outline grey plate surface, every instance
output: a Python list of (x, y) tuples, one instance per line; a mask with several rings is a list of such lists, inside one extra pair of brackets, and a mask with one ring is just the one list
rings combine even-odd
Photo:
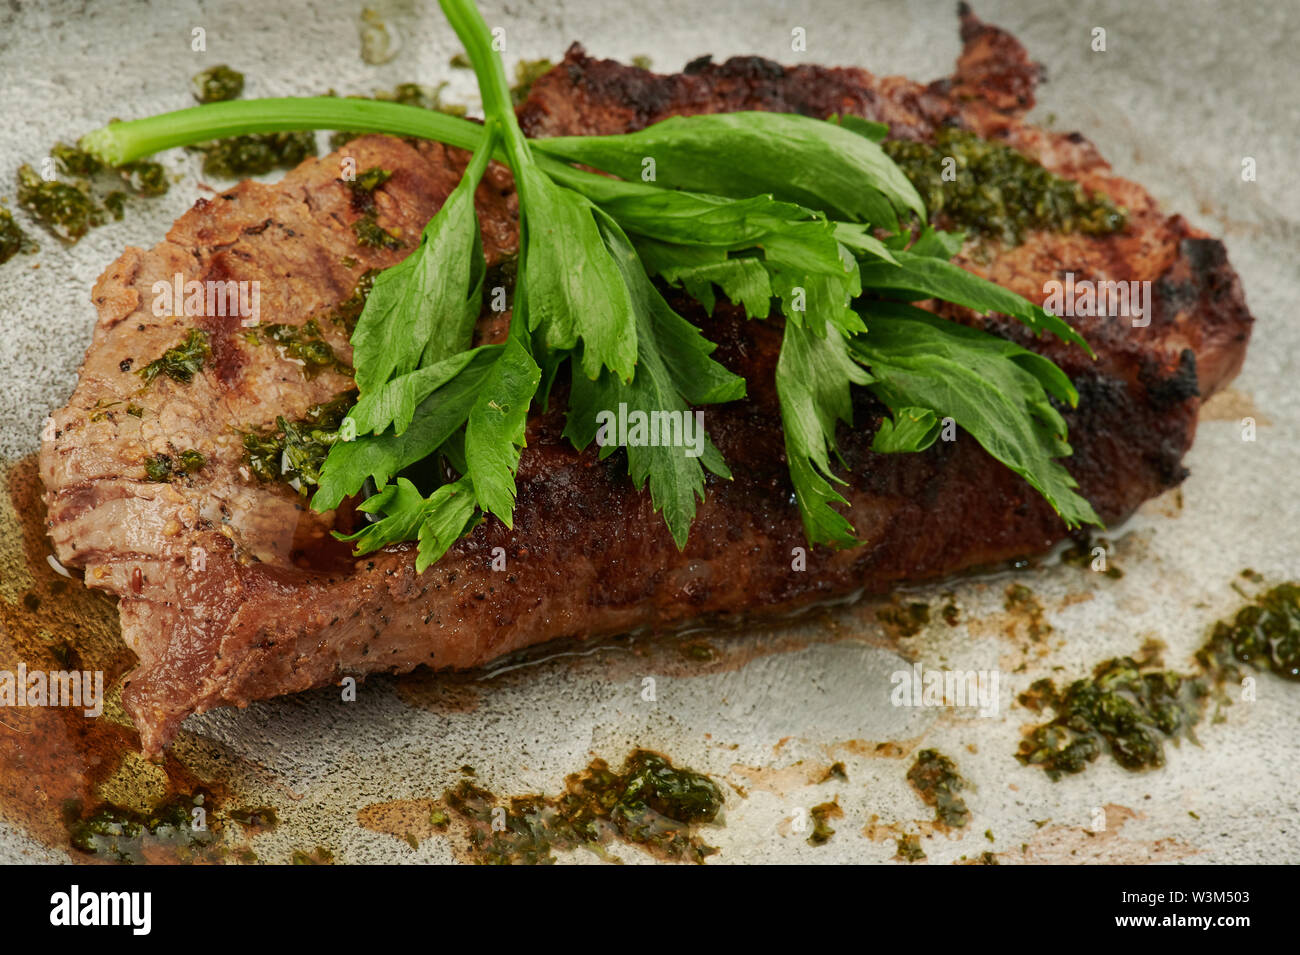
[[(1184, 667), (1212, 623), (1242, 604), (1232, 585), (1246, 566), (1274, 581), (1300, 578), (1296, 356), (1300, 351), (1300, 192), (1294, 188), (1297, 85), (1292, 52), (1300, 21), (1295, 4), (980, 2), (977, 14), (1014, 32), (1050, 71), (1033, 119), (1089, 136), (1120, 173), (1145, 184), (1165, 206), (1225, 240), (1258, 322), (1243, 375), (1203, 417), (1181, 495), (1152, 502), (1112, 535), (1121, 581), (1053, 563), (1016, 575), (1042, 602), (1053, 631), (1040, 647), (1002, 609), (1007, 576), (922, 587), (913, 597), (938, 605), (951, 593), (963, 623), (935, 623), (906, 643), (909, 660), (1003, 674), (999, 716), (889, 706), (890, 673), (908, 664), (865, 604), (824, 613), (794, 624), (708, 638), (720, 659), (684, 667), (678, 644), (644, 640), (592, 649), (447, 688), (423, 678), (371, 680), (351, 706), (327, 690), (192, 719), (178, 750), (184, 760), (223, 774), (248, 802), (276, 805), (282, 825), (253, 842), (260, 859), (284, 862), (295, 848), (327, 845), (341, 862), (452, 860), (447, 839), (405, 840), (358, 824), (365, 807), (440, 794), (469, 762), (485, 785), (502, 794), (555, 790), (595, 754), (616, 762), (634, 745), (656, 749), (727, 784), (726, 827), (707, 833), (720, 862), (881, 862), (894, 855), (894, 831), (918, 831), (931, 815), (903, 779), (911, 759), (878, 755), (877, 742), (936, 747), (952, 756), (974, 786), (968, 830), (923, 840), (931, 864), (994, 850), (1003, 862), (1300, 862), (1300, 703), (1294, 686), (1262, 677), (1256, 702), (1231, 707), (1224, 722), (1201, 725), (1199, 745), (1168, 746), (1165, 769), (1136, 776), (1103, 759), (1081, 776), (1055, 783), (1011, 757), (1030, 714), (1010, 704), (1037, 677), (1081, 677), (1097, 662), (1160, 638), (1170, 667)], [(115, 116), (134, 117), (189, 105), (188, 77), (220, 61), (247, 72), (246, 97), (368, 91), (406, 80), (450, 81), (446, 97), (474, 105), (471, 75), (447, 67), (458, 46), (433, 3), (379, 5), (404, 42), (397, 58), (377, 68), (359, 58), (358, 2), (40, 3), (14, 1), (0, 11), (0, 193), (10, 193), (14, 169)], [(958, 51), (954, 3), (625, 2), (483, 3), (487, 21), (507, 27), (507, 59), (560, 56), (573, 39), (600, 57), (650, 56), (657, 70), (672, 71), (703, 52), (852, 66), (926, 80), (949, 74)], [(32, 453), (43, 417), (67, 398), (94, 324), (88, 288), (125, 245), (151, 246), (204, 190), (195, 158), (173, 151), (163, 162), (182, 178), (164, 199), (141, 204), (68, 250), (42, 235), (42, 252), (0, 266), (0, 456), (9, 461)], [(792, 820), (836, 794), (844, 814), (829, 845), (810, 847)], [(67, 858), (16, 827), (1, 827), (0, 860)], [(835, 759), (844, 761), (850, 782), (818, 785), (809, 776)], [(1240, 418), (1257, 417), (1257, 441), (1241, 440)], [(807, 29), (807, 53), (791, 52), (791, 29)], [(1092, 28), (1107, 29), (1108, 52), (1090, 50)], [(1258, 181), (1242, 182), (1242, 157), (1256, 160)], [(207, 53), (190, 50), (195, 28), (206, 30)], [(641, 699), (645, 677), (656, 677), (656, 702)], [(628, 862), (649, 861), (635, 849), (614, 848)], [(1100, 810), (1107, 829), (1089, 834)]]

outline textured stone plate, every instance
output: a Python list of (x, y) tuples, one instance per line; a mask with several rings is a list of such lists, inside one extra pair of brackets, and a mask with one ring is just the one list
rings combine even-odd
[[(1125, 4), (986, 2), (975, 12), (1015, 33), (1050, 72), (1033, 119), (1090, 136), (1121, 173), (1142, 182), (1165, 204), (1226, 241), (1258, 322), (1243, 375), (1204, 411), (1185, 485), (1110, 534), (1121, 580), (1051, 561), (1011, 574), (918, 588), (904, 599), (931, 603), (933, 622), (912, 638), (891, 638), (869, 604), (818, 612), (793, 624), (727, 634), (558, 648), (527, 664), (466, 678), (373, 678), (348, 705), (331, 689), (192, 719), (164, 770), (128, 758), (107, 769), (75, 729), (61, 722), (51, 741), (21, 714), (3, 713), (0, 858), (60, 860), (56, 806), (67, 794), (148, 802), (195, 777), (212, 784), (215, 804), (275, 806), (281, 824), (250, 842), (258, 858), (274, 863), (322, 845), (340, 861), (451, 861), (454, 845), (427, 827), (427, 805), (472, 765), (481, 784), (502, 795), (556, 790), (595, 755), (617, 764), (632, 746), (651, 747), (722, 782), (727, 799), (725, 827), (705, 831), (719, 862), (889, 860), (897, 833), (918, 832), (932, 864), (994, 851), (1002, 862), (1300, 862), (1300, 694), (1277, 678), (1260, 678), (1257, 698), (1198, 728), (1199, 745), (1166, 746), (1166, 768), (1132, 775), (1104, 758), (1082, 775), (1055, 783), (1012, 758), (1030, 714), (1012, 702), (1035, 678), (1084, 676), (1095, 663), (1160, 639), (1167, 666), (1184, 669), (1212, 623), (1242, 604), (1240, 570), (1250, 567), (1272, 582), (1300, 577), (1296, 363), (1300, 325), (1288, 318), (1300, 297), (1300, 197), (1292, 183), (1297, 85), (1289, 63), (1300, 19), (1289, 5)], [(115, 116), (133, 117), (189, 105), (188, 77), (220, 61), (247, 72), (246, 96), (365, 92), (406, 80), (450, 81), (446, 98), (474, 104), (471, 74), (447, 67), (458, 46), (433, 4), (379, 6), (401, 49), (390, 63), (372, 67), (361, 60), (357, 2), (13, 3), (0, 11), (0, 194), (11, 194), (15, 168)], [(27, 464), (45, 415), (66, 400), (93, 326), (89, 286), (127, 243), (149, 247), (205, 189), (194, 157), (174, 151), (162, 159), (179, 180), (164, 199), (140, 203), (69, 250), (41, 234), (42, 251), (0, 265), (0, 453), (9, 464), (0, 538), (0, 622), (6, 659), (58, 628), (81, 628), (89, 660), (117, 656), (104, 604), (47, 596), (43, 617), (14, 610), (27, 592), (46, 592), (53, 580), (32, 525)], [(648, 56), (666, 72), (703, 53), (849, 65), (926, 80), (949, 73), (958, 50), (953, 3), (623, 2), (483, 3), (488, 22), (507, 27), (507, 60), (559, 55), (575, 39), (600, 57)], [(1000, 715), (982, 720), (971, 711), (890, 707), (890, 674), (911, 662), (1002, 673)], [(904, 780), (914, 750), (933, 745), (952, 757), (970, 782), (971, 825), (958, 834), (931, 833), (932, 814)], [(836, 796), (844, 813), (829, 844), (811, 848), (797, 826), (803, 812)], [(1010, 582), (1029, 586), (1052, 630), (1035, 643), (1026, 616), (1003, 609)], [(832, 762), (843, 761), (849, 781), (817, 782)], [(961, 622), (950, 628), (937, 611), (951, 599)], [(1090, 49), (1093, 27), (1107, 30), (1107, 52)], [(792, 28), (806, 29), (807, 52), (791, 51)], [(1257, 441), (1242, 441), (1240, 420), (1256, 419)], [(1258, 181), (1242, 181), (1242, 158), (1256, 160)], [(650, 857), (618, 844), (611, 851), (633, 863)], [(206, 54), (190, 49), (194, 29), (206, 30)], [(655, 702), (642, 698), (646, 677), (655, 678)]]

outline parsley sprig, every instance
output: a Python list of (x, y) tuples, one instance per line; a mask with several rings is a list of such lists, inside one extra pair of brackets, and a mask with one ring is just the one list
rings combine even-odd
[[(1079, 400), (1068, 378), (1051, 361), (1001, 338), (939, 318), (908, 303), (929, 297), (1003, 315), (1087, 349), (1073, 328), (1044, 309), (949, 262), (963, 238), (927, 227), (925, 206), (909, 181), (878, 145), (888, 128), (848, 116), (825, 121), (794, 115), (752, 112), (676, 117), (628, 134), (527, 140), (518, 126), (501, 60), (473, 0), (439, 0), (474, 69), (483, 101), (484, 124), (392, 103), (331, 98), (226, 102), (108, 126), (83, 138), (82, 147), (115, 164), (175, 146), (249, 132), (340, 128), (425, 137), (474, 151), (461, 180), (405, 260), (378, 275), (352, 337), (359, 399), (344, 425), (352, 440), (336, 440), (320, 470), (312, 507), (329, 511), (373, 481), (377, 489), (359, 507), (372, 521), (349, 538), (360, 554), (410, 539), (418, 542), (417, 570), (422, 571), (488, 514), (513, 527), (517, 473), (530, 408), (545, 404), (558, 374), (571, 377), (564, 435), (580, 450), (597, 440), (597, 415), (624, 406), (644, 413), (679, 413), (744, 397), (747, 383), (711, 358), (715, 345), (665, 301), (660, 284), (679, 287), (711, 312), (722, 295), (753, 319), (783, 322), (783, 339), (775, 374), (791, 480), (809, 542), (847, 548), (858, 542), (846, 513), (835, 433), (852, 422), (852, 388), (867, 388), (891, 411), (872, 441), (877, 453), (918, 452), (934, 443), (947, 416), (1045, 497), (1069, 527), (1100, 521), (1061, 462), (1071, 453), (1059, 407)], [(515, 178), (520, 210), (518, 281), (505, 343), (472, 347), (486, 269), (473, 198), (490, 159), (506, 162)], [(684, 546), (709, 473), (729, 480), (727, 462), (706, 436), (698, 457), (684, 447), (633, 444), (624, 448), (630, 480), (649, 491), (679, 549)]]

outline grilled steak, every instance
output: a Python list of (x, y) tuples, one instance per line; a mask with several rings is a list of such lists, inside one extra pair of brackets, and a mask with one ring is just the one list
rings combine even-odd
[[(461, 668), (552, 638), (671, 627), (702, 618), (783, 611), (861, 589), (880, 593), (895, 584), (1043, 551), (1067, 534), (1059, 519), (1035, 492), (965, 435), (919, 454), (876, 455), (869, 445), (884, 411), (865, 391), (856, 397), (855, 427), (839, 436), (850, 474), (851, 519), (864, 546), (842, 552), (811, 551), (804, 572), (791, 571), (792, 549), (807, 546), (786, 469), (773, 374), (781, 332), (723, 305), (710, 317), (687, 299), (672, 303), (720, 345), (715, 357), (750, 383), (746, 400), (710, 408), (705, 421), (736, 480), (710, 480), (686, 549), (679, 553), (646, 494), (633, 490), (617, 454), (605, 463), (563, 441), (561, 412), (533, 415), (519, 469), (515, 528), (488, 519), (423, 574), (414, 572), (414, 543), (354, 559), (327, 531), (352, 526), (351, 512), (314, 515), (292, 488), (251, 474), (240, 433), (298, 418), (352, 386), (344, 369), (328, 367), (311, 377), (292, 349), (248, 336), (238, 315), (155, 316), (155, 281), (260, 281), (262, 321), (301, 327), (312, 319), (343, 364), (351, 358), (345, 329), (330, 321), (365, 272), (400, 260), (454, 185), (466, 155), (440, 146), (367, 135), (330, 157), (305, 162), (275, 186), (247, 182), (194, 206), (153, 250), (128, 249), (94, 286), (99, 321), (75, 391), (41, 447), (50, 532), (60, 561), (85, 567), (86, 583), (119, 594), (124, 638), (140, 659), (123, 692), (146, 751), (158, 752), (188, 714), (327, 684), (344, 676), (429, 666)], [(622, 132), (677, 114), (746, 109), (856, 115), (889, 123), (895, 136), (925, 139), (946, 123), (1006, 142), (1129, 209), (1128, 229), (1103, 237), (1038, 233), (986, 263), (958, 259), (966, 267), (1034, 299), (1059, 272), (1154, 283), (1147, 328), (1107, 318), (1076, 321), (1099, 357), (1028, 337), (1018, 325), (948, 309), (950, 316), (1013, 338), (1061, 363), (1080, 391), (1079, 408), (1067, 415), (1074, 452), (1067, 465), (1100, 515), (1111, 523), (1182, 479), (1200, 400), (1238, 372), (1252, 321), (1221, 243), (1162, 213), (1142, 187), (1114, 176), (1089, 142), (1024, 124), (1039, 72), (1016, 40), (965, 12), (962, 18), (963, 52), (955, 76), (926, 85), (852, 69), (788, 68), (756, 58), (694, 63), (673, 77), (588, 58), (578, 46), (536, 85), (519, 114), (529, 135)], [(486, 254), (495, 263), (516, 246), (516, 210), (508, 171), (493, 167), (477, 194)], [(209, 334), (212, 357), (189, 384), (161, 374), (142, 391), (138, 369), (181, 341), (192, 325)], [(341, 155), (393, 172), (366, 207), (339, 178)], [(352, 225), (367, 215), (406, 244), (397, 250), (359, 248)], [(203, 455), (202, 467), (149, 481), (149, 463), (190, 449)], [(502, 327), (484, 321), (480, 339), (499, 339)], [(507, 554), (505, 571), (491, 569), (498, 546)]]

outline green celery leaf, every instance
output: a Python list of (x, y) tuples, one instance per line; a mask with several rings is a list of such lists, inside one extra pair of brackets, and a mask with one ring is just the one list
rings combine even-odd
[[(332, 446), (320, 474), (319, 487), (311, 502), (314, 510), (325, 511), (337, 507), (344, 498), (358, 493), (369, 477), (381, 488), (392, 476), (439, 450), (466, 422), (492, 365), (483, 361), (476, 361), (469, 364), (454, 378), (422, 400), (415, 410), (409, 427), (398, 435), (389, 430), (379, 435), (359, 434), (353, 441), (338, 441)], [(493, 346), (498, 354), (502, 346)]]
[(480, 310), (485, 266), (474, 203), (474, 193), (496, 141), (494, 124), (488, 126), (489, 131), (455, 189), (423, 230), (419, 246), (407, 258), (377, 275), (352, 336), (355, 379), (362, 396), (384, 384), (390, 377), (403, 375), (468, 349)]
[(743, 199), (768, 193), (836, 218), (867, 222), (894, 232), (898, 229), (897, 211), (909, 210), (925, 221), (925, 207), (913, 186), (876, 143), (854, 131), (832, 123), (792, 114), (757, 111), (673, 117), (626, 135), (541, 138), (531, 143), (535, 151), (609, 172), (629, 181), (642, 181), (645, 160), (654, 159), (656, 185), (670, 189), (684, 189)]
[(931, 409), (925, 408), (901, 407), (893, 410), (894, 419), (884, 418), (873, 440), (872, 450), (882, 453), (905, 453), (922, 451), (930, 447), (939, 436), (941, 423), (939, 419)]
[(842, 548), (857, 544), (851, 523), (830, 505), (849, 503), (828, 483), (832, 480), (843, 483), (831, 470), (830, 452), (836, 450), (835, 430), (839, 421), (852, 425), (851, 383), (868, 384), (873, 377), (853, 362), (844, 338), (834, 326), (828, 326), (820, 338), (810, 327), (787, 322), (776, 370), (776, 386), (780, 402), (789, 470), (808, 539), (812, 544), (823, 543)]
[(948, 261), (960, 251), (965, 239), (965, 232), (949, 232), (936, 229), (932, 226), (926, 225), (907, 251), (914, 255), (928, 256)]
[(466, 431), (465, 456), (469, 475), (473, 476), (473, 490), (483, 511), (494, 514), (508, 527), (513, 527), (513, 511), (516, 495), (515, 473), (518, 467), (519, 450), (525, 443), (525, 430), (528, 410), (540, 383), (541, 371), (517, 335), (512, 334), (488, 371), (469, 414)]
[(883, 141), (889, 135), (890, 129), (889, 124), (871, 121), (849, 114), (837, 114), (828, 117), (827, 121), (833, 123), (864, 137), (876, 143)]
[(899, 263), (896, 267), (883, 262), (861, 262), (860, 267), (862, 288), (880, 291), (902, 291), (944, 300), (982, 312), (995, 312), (1018, 320), (1039, 334), (1047, 330), (1064, 341), (1076, 344), (1092, 355), (1092, 351), (1085, 340), (1062, 319), (1010, 291), (977, 276), (954, 264), (930, 255), (898, 250), (893, 253)]
[(715, 285), (735, 304), (742, 305), (749, 317), (767, 317), (771, 311), (773, 294), (769, 274), (759, 258), (750, 256), (730, 256), (725, 249), (678, 245), (640, 238), (635, 240), (637, 251), (647, 272), (659, 276), (669, 284), (682, 288), (711, 314), (716, 304)]
[(497, 360), (503, 346), (488, 345), (461, 352), (390, 380), (378, 388), (363, 395), (348, 415), (355, 423), (357, 434), (381, 433), (391, 424), (398, 436), (405, 431), (413, 418), (417, 405), (436, 390), (466, 371), (467, 366), (474, 365), (469, 375), (485, 369)]
[[(669, 435), (670, 444), (632, 444), (626, 447), (629, 473), (637, 489), (649, 485), (652, 503), (661, 512), (678, 548), (684, 548), (698, 499), (704, 499), (704, 468), (729, 479), (731, 474), (690, 405), (731, 401), (745, 396), (745, 382), (708, 357), (716, 347), (668, 306), (648, 279), (632, 245), (612, 219), (603, 218), (600, 225), (611, 254), (618, 265), (635, 304), (641, 350), (635, 375), (629, 383), (607, 371), (594, 381), (574, 371), (564, 434), (580, 449), (588, 446), (609, 423), (600, 419), (618, 415), (622, 404), (628, 416), (640, 411), (657, 436)], [(605, 459), (617, 449), (616, 435), (607, 435), (598, 456)], [(693, 441), (685, 441), (688, 426)]]
[(581, 339), (583, 370), (591, 379), (598, 376), (602, 366), (630, 380), (637, 362), (637, 330), (631, 297), (616, 265), (611, 260), (594, 219), (595, 207), (586, 197), (555, 183), (531, 164), (520, 175), (520, 194), (523, 201), (525, 245), (521, 282), (526, 291), (525, 305), (529, 330), (541, 333), (548, 348), (558, 350), (573, 350)]
[(468, 477), (440, 486), (426, 499), (408, 479), (398, 478), (395, 484), (389, 484), (358, 507), (360, 511), (383, 516), (350, 536), (336, 535), (342, 540), (355, 543), (357, 556), (371, 552), (388, 545), (414, 539), (418, 540), (416, 571), (420, 573), (437, 560), (473, 525), (476, 509), (474, 488)]
[[(750, 318), (766, 318), (771, 313), (771, 297), (781, 298), (787, 318), (797, 322), (810, 321), (818, 332), (829, 322), (849, 334), (862, 330), (861, 320), (848, 305), (860, 292), (857, 261), (837, 237), (837, 225), (801, 206), (760, 195), (738, 201), (699, 193), (664, 190), (638, 183), (599, 180), (592, 193), (600, 208), (612, 217), (627, 234), (635, 237), (646, 269), (671, 283), (680, 284), (711, 311), (714, 303), (711, 285), (717, 284), (733, 302), (743, 303)], [(861, 244), (873, 242), (862, 227)]]
[(853, 355), (868, 367), (874, 380), (869, 388), (894, 412), (894, 422), (874, 447), (877, 451), (912, 451), (929, 445), (934, 437), (921, 429), (935, 425), (920, 412), (927, 410), (936, 418), (949, 417), (975, 438), (988, 453), (1020, 475), (1046, 498), (1069, 527), (1101, 523), (1089, 502), (1076, 493), (1077, 482), (1057, 459), (1070, 455), (1065, 421), (1049, 399), (1049, 394), (1073, 405), (1078, 396), (1065, 374), (1050, 361), (1007, 340), (945, 320), (910, 306), (887, 303), (868, 304), (869, 333), (851, 340)]

